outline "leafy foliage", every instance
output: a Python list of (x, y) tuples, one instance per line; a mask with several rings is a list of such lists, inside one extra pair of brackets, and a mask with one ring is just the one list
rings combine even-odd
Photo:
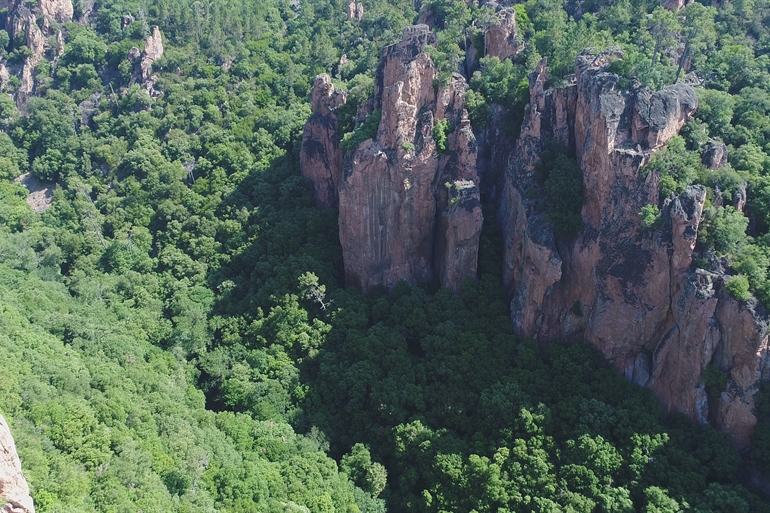
[(535, 168), (535, 178), (543, 187), (547, 196), (544, 209), (547, 218), (553, 223), (555, 234), (560, 237), (569, 238), (575, 235), (582, 227), (582, 220), (580, 213), (584, 200), (582, 173), (575, 160), (567, 156), (564, 149), (557, 146), (550, 146), (544, 150)]
[[(297, 166), (300, 135), (309, 113), (308, 94), (315, 73), (330, 72), (349, 93), (349, 102), (338, 110), (345, 152), (377, 134), (380, 112), (374, 112), (354, 131), (355, 111), (371, 96), (379, 52), (418, 18), (413, 2), (369, 0), (363, 20), (347, 20), (345, 2), (254, 0), (213, 1), (98, 1), (87, 23), (65, 25), (64, 55), (35, 69), (37, 89), (23, 116), (5, 94), (0, 96), (0, 353), (7, 371), (0, 378), (0, 408), (11, 421), (38, 511), (384, 511), (386, 503), (396, 511), (673, 511), (690, 507), (703, 511), (767, 511), (767, 505), (734, 483), (737, 457), (713, 429), (663, 415), (653, 396), (628, 384), (585, 344), (554, 344), (544, 349), (512, 336), (499, 273), (501, 240), (492, 225), (482, 232), (481, 280), (467, 284), (462, 296), (399, 285), (388, 295), (376, 290), (365, 296), (344, 288), (335, 212), (317, 212)], [(709, 209), (699, 241), (703, 251), (722, 255), (748, 282), (748, 291), (768, 302), (770, 188), (767, 1), (727, 2), (716, 11), (695, 2), (675, 16), (652, 2), (586, 0), (580, 21), (568, 16), (560, 0), (531, 0), (515, 6), (523, 51), (512, 60), (466, 58), (472, 45), (481, 52), (484, 25), (495, 21), (490, 9), (448, 0), (427, 2), (440, 30), (433, 57), (444, 83), (459, 69), (472, 77), (466, 105), (475, 128), (484, 126), (493, 109), (507, 121), (507, 136), (515, 140), (528, 100), (528, 73), (547, 56), (554, 84), (571, 72), (573, 58), (586, 47), (622, 46), (626, 54), (612, 66), (628, 80), (656, 87), (673, 82), (681, 65), (705, 78), (700, 111), (687, 139), (675, 139), (654, 157), (667, 196), (695, 182), (719, 187), (727, 202), (748, 182), (748, 217), (728, 205)], [(583, 182), (574, 160), (550, 148), (538, 168), (544, 211), (562, 238), (578, 231)], [(154, 24), (161, 26), (166, 53), (155, 65), (157, 97), (131, 81), (134, 71), (127, 51), (140, 47)], [(52, 182), (52, 207), (40, 215), (26, 205), (26, 189), (11, 181), (25, 171)], [(700, 164), (700, 148), (711, 136), (729, 144), (730, 167), (711, 173)], [(768, 419), (761, 400), (754, 462), (768, 469)], [(14, 67), (32, 51), (0, 29), (0, 54)], [(433, 135), (440, 149), (447, 134), (447, 125)], [(14, 75), (4, 87), (11, 93), (21, 84)], [(122, 17), (130, 11), (136, 20), (122, 28)]]

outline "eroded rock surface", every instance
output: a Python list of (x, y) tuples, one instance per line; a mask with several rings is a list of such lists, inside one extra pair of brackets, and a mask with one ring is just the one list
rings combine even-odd
[(314, 194), (317, 207), (323, 209), (336, 207), (338, 203), (338, 190), (342, 173), (343, 158), (340, 146), (340, 135), (338, 131), (337, 108), (346, 102), (346, 92), (335, 89), (328, 74), (321, 74), (316, 77), (312, 92), (312, 114), (304, 126), (300, 163), (302, 175), (311, 180), (314, 186)]
[[(657, 92), (620, 90), (617, 76), (605, 70), (617, 54), (587, 55), (577, 57), (574, 83), (557, 89), (543, 90), (548, 77), (544, 62), (530, 78), (531, 105), (508, 169), (501, 214), (506, 245), (504, 279), (510, 293), (513, 324), (517, 333), (545, 340), (582, 335), (597, 347), (614, 366), (634, 382), (652, 389), (670, 411), (685, 413), (696, 421), (711, 421), (730, 434), (734, 447), (745, 448), (756, 419), (751, 412), (757, 381), (763, 377), (767, 346), (767, 322), (755, 304), (737, 301), (724, 290), (723, 277), (692, 269), (692, 259), (706, 194), (705, 187), (693, 186), (663, 203), (658, 227), (645, 229), (638, 214), (645, 205), (659, 203), (659, 177), (644, 167), (653, 152), (676, 134), (697, 109), (697, 98), (691, 87), (680, 83)], [(533, 168), (546, 142), (556, 139), (572, 151), (583, 174), (585, 201), (581, 214), (584, 227), (573, 242), (556, 240), (551, 226), (523, 192), (534, 185)], [(727, 387), (718, 397), (708, 397), (700, 376), (708, 364), (716, 365), (731, 378)]]
[(15, 443), (5, 419), (0, 414), (0, 513), (34, 513), (35, 509), (28, 485), (22, 472), (20, 459), (17, 453)]
[(516, 22), (515, 11), (509, 7), (500, 7), (493, 3), (486, 4), (497, 9), (497, 18), (496, 23), (491, 24), (487, 29), (485, 33), (485, 48), (487, 56), (498, 57), (501, 61), (514, 56), (518, 54), (523, 48), (519, 41)]
[(462, 76), (455, 73), (446, 86), (433, 87), (439, 72), (425, 48), (436, 43), (436, 37), (425, 24), (406, 28), (400, 42), (385, 48), (377, 72), (374, 101), (360, 115), (380, 109), (381, 118), (376, 137), (363, 142), (347, 160), (339, 191), (340, 233), (347, 282), (365, 290), (379, 284), (392, 288), (400, 279), (410, 283), (430, 281), (437, 273), (444, 287), (458, 291), (466, 276), (475, 276), (479, 235), (482, 222), (476, 172), (477, 145), (464, 106), (467, 84)]

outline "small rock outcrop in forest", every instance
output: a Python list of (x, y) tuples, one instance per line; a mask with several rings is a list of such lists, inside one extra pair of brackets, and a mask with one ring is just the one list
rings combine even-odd
[(34, 513), (35, 510), (28, 485), (23, 475), (20, 460), (16, 450), (15, 443), (5, 419), (0, 414), (0, 513)]
[[(16, 74), (20, 77), (20, 82), (16, 97), (17, 104), (22, 107), (26, 104), (27, 100), (33, 93), (35, 86), (34, 73), (35, 66), (50, 52), (52, 58), (60, 57), (63, 52), (63, 35), (60, 28), (53, 28), (57, 25), (72, 21), (74, 10), (72, 0), (39, 0), (36, 6), (32, 7), (18, 0), (2, 3), (0, 7), (8, 8), (3, 27), (8, 31), (11, 42), (17, 42), (21, 36), (30, 53), (24, 60), (19, 69), (14, 69), (9, 72), (4, 62), (0, 62), (0, 67), (6, 71), (0, 74), (5, 75)], [(4, 84), (7, 80), (0, 76), (0, 82)]]
[[(576, 59), (576, 76), (568, 86), (544, 90), (548, 72), (543, 62), (530, 77), (530, 109), (509, 164), (501, 210), (505, 248), (504, 280), (510, 294), (512, 317), (516, 333), (549, 340), (581, 335), (596, 346), (612, 364), (634, 382), (652, 389), (670, 411), (683, 413), (699, 422), (711, 421), (729, 434), (735, 447), (745, 448), (754, 425), (753, 393), (766, 372), (763, 363), (767, 353), (767, 324), (754, 301), (742, 302), (726, 293), (723, 276), (692, 269), (693, 254), (707, 190), (701, 186), (689, 186), (681, 195), (664, 200), (659, 228), (644, 228), (639, 213), (644, 206), (659, 203), (659, 175), (645, 168), (653, 152), (675, 136), (697, 108), (697, 98), (691, 86), (678, 84), (653, 92), (647, 90), (625, 91), (618, 86), (618, 76), (606, 70), (613, 56), (583, 54)], [(553, 227), (526, 192), (535, 188), (534, 168), (547, 142), (556, 140), (574, 154), (582, 175), (586, 198), (580, 214), (583, 227), (572, 242), (555, 238)], [(714, 365), (729, 377), (726, 389), (707, 392), (701, 376), (708, 365)]]
[(314, 195), (317, 207), (323, 209), (336, 207), (338, 203), (338, 190), (341, 178), (343, 159), (338, 130), (337, 108), (346, 102), (346, 92), (335, 89), (328, 74), (321, 74), (316, 77), (313, 86), (311, 104), (312, 114), (304, 126), (300, 163), (302, 175), (312, 181), (314, 186)]
[(365, 290), (375, 285), (393, 286), (402, 279), (410, 283), (431, 281), (437, 275), (445, 287), (457, 292), (466, 276), (475, 276), (482, 217), (477, 184), (476, 161), (477, 147), (464, 104), (467, 85), (463, 77), (455, 72), (448, 84), (433, 87), (440, 74), (425, 47), (436, 44), (436, 37), (425, 24), (406, 28), (401, 42), (385, 47), (377, 72), (372, 112), (382, 113), (375, 137), (362, 142), (347, 158), (339, 191), (340, 231), (346, 281)]
[(144, 50), (140, 52), (137, 48), (132, 48), (129, 52), (128, 59), (134, 63), (134, 72), (132, 76), (131, 83), (139, 83), (143, 85), (148, 93), (154, 97), (160, 94), (153, 88), (158, 79), (152, 72), (153, 64), (163, 56), (164, 50), (161, 33), (158, 26), (155, 26), (152, 33), (148, 37), (146, 41)]

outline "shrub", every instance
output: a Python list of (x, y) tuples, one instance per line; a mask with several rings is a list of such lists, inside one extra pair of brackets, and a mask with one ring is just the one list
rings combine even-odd
[(660, 211), (657, 205), (645, 205), (641, 210), (639, 214), (641, 218), (643, 224), (645, 228), (649, 228), (658, 225), (660, 220)]
[(744, 301), (750, 298), (751, 294), (749, 290), (749, 282), (747, 277), (743, 275), (737, 275), (725, 282), (725, 287), (730, 294), (737, 299)]
[(584, 191), (582, 177), (582, 173), (575, 160), (567, 156), (563, 148), (556, 146), (549, 146), (543, 153), (540, 160), (535, 167), (535, 178), (543, 186), (548, 197), (544, 208), (546, 216), (554, 224), (554, 232), (558, 237), (569, 238), (576, 234), (582, 227), (582, 220), (580, 213), (584, 200)]
[(437, 151), (440, 156), (447, 152), (447, 136), (451, 129), (449, 121), (444, 119), (437, 120), (433, 129), (433, 137), (436, 143)]
[(377, 109), (371, 113), (357, 129), (344, 135), (340, 143), (340, 147), (343, 152), (347, 152), (354, 151), (358, 146), (361, 143), (368, 139), (372, 139), (376, 136), (381, 117), (381, 110)]

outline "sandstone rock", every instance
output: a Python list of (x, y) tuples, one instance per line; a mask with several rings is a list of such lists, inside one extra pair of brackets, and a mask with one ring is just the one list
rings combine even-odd
[(121, 29), (124, 30), (132, 23), (135, 21), (135, 17), (133, 16), (129, 13), (122, 16), (121, 21)]
[[(508, 288), (515, 332), (548, 340), (581, 334), (598, 348), (612, 364), (634, 382), (651, 388), (671, 412), (681, 412), (700, 422), (710, 421), (729, 434), (735, 447), (745, 447), (754, 424), (752, 395), (758, 380), (767, 378), (767, 317), (752, 303), (740, 302), (725, 293), (720, 275), (690, 270), (707, 190), (700, 186), (691, 186), (682, 194), (662, 203), (660, 227), (645, 230), (638, 215), (643, 206), (657, 203), (659, 177), (643, 168), (654, 151), (665, 144), (694, 112), (698, 101), (689, 85), (678, 84), (656, 92), (619, 90), (617, 77), (605, 69), (618, 54), (584, 55), (577, 57), (575, 83), (546, 91), (547, 74), (544, 61), (530, 77), (530, 106), (508, 168), (500, 214), (505, 244), (504, 282)], [(581, 213), (585, 229), (572, 241), (555, 241), (552, 229), (524, 192), (533, 187), (532, 171), (546, 141), (557, 140), (573, 151), (583, 175), (586, 201)], [(719, 397), (708, 397), (700, 376), (708, 364), (715, 363), (730, 376), (730, 383)], [(744, 196), (740, 190), (736, 196), (741, 207)]]
[(336, 207), (338, 203), (338, 192), (342, 171), (342, 153), (340, 146), (336, 109), (346, 101), (346, 93), (335, 89), (328, 74), (321, 74), (316, 77), (312, 92), (312, 114), (304, 126), (300, 163), (302, 175), (313, 182), (317, 208), (324, 209)]
[(650, 149), (657, 149), (679, 132), (686, 121), (690, 118), (697, 108), (698, 102), (695, 92), (688, 84), (673, 84), (655, 92), (643, 90), (637, 94), (632, 125), (632, 138), (634, 142)]
[(663, 4), (662, 4), (665, 9), (672, 10), (680, 10), (694, 1), (692, 0), (664, 0)]
[(485, 50), (487, 56), (498, 57), (501, 61), (516, 55), (522, 50), (522, 46), (520, 45), (516, 22), (515, 11), (509, 7), (498, 7), (497, 14), (498, 19), (496, 23), (489, 26), (485, 33)]
[(58, 58), (62, 57), (65, 51), (65, 45), (63, 31), (59, 30), (56, 35), (56, 41), (57, 45), (56, 52), (56, 57)]
[(439, 237), (436, 254), (438, 259), (436, 263), (442, 285), (455, 293), (460, 292), (464, 280), (469, 274), (468, 270), (475, 270), (478, 265), (478, 252), (479, 242), (483, 220), (480, 198), (478, 188), (472, 180), (457, 180), (448, 186), (450, 198), (449, 203), (441, 214), (438, 225), (437, 233)]
[[(437, 273), (444, 286), (457, 291), (466, 276), (475, 276), (481, 215), (476, 178), (477, 145), (464, 106), (467, 85), (462, 75), (454, 74), (449, 85), (433, 88), (438, 72), (425, 47), (436, 44), (436, 37), (425, 24), (406, 28), (400, 42), (385, 48), (377, 71), (372, 110), (381, 109), (381, 121), (375, 138), (364, 142), (347, 158), (339, 195), (340, 233), (347, 283), (365, 289), (378, 284), (391, 288), (401, 279), (410, 283), (430, 281)], [(447, 120), (449, 124), (444, 155), (439, 155), (433, 131), (439, 120)]]
[(137, 48), (133, 47), (129, 50), (128, 58), (134, 65), (134, 69), (130, 84), (138, 83), (142, 85), (151, 97), (157, 97), (161, 94), (154, 87), (158, 77), (152, 74), (153, 64), (163, 56), (164, 50), (161, 33), (158, 26), (154, 26), (152, 34), (147, 39), (144, 50), (139, 52)]
[(362, 2), (358, 2), (356, 6), (356, 8), (355, 17), (357, 21), (362, 21), (362, 20), (364, 16), (364, 7)]
[(0, 414), (0, 505), (0, 513), (34, 513), (35, 509), (30, 494), (29, 487), (22, 473), (21, 464), (12, 435), (4, 418)]
[(4, 90), (10, 79), (10, 74), (4, 63), (0, 63), (0, 91)]

